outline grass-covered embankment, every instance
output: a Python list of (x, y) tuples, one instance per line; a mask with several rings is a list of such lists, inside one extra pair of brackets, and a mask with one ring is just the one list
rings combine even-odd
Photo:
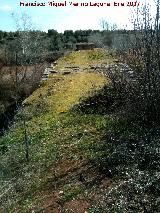
[[(1, 203), (0, 212), (45, 212), (58, 213), (62, 212), (69, 213), (82, 213), (86, 212), (91, 213), (103, 213), (110, 212), (131, 213), (152, 212), (156, 213), (160, 211), (159, 195), (160, 191), (159, 186), (159, 127), (144, 126), (125, 111), (121, 101), (111, 86), (109, 80), (97, 71), (91, 69), (91, 65), (101, 65), (101, 63), (114, 63), (114, 59), (109, 55), (104, 54), (102, 50), (96, 50), (92, 51), (86, 51), (74, 52), (58, 60), (56, 68), (57, 73), (50, 75), (49, 79), (42, 84), (40, 88), (24, 101), (24, 106), (22, 110), (18, 112), (15, 122), (0, 140), (1, 145), (0, 174), (0, 201)], [(25, 140), (29, 141), (29, 163), (25, 158)], [(78, 64), (78, 72), (75, 64)]]
[[(111, 56), (107, 55), (101, 50), (96, 50), (92, 51), (88, 51), (74, 52), (57, 61), (57, 70), (61, 70), (68, 66), (79, 65), (80, 71), (76, 73), (72, 71), (66, 76), (62, 72), (51, 75), (47, 81), (43, 83), (41, 87), (25, 100), (23, 108), (16, 117), (15, 123), (11, 126), (9, 131), (0, 140), (3, 148), (2, 152), (0, 165), (1, 169), (1, 196), (2, 204), (1, 211), (18, 212), (26, 212), (32, 209), (46, 208), (45, 203), (50, 197), (52, 193), (58, 194), (61, 190), (64, 192), (59, 194), (51, 202), (53, 203), (52, 208), (66, 208), (65, 203), (72, 200), (75, 197), (79, 197), (76, 202), (81, 202), (87, 189), (82, 183), (84, 174), (86, 182), (92, 182), (97, 176), (89, 160), (92, 156), (92, 145), (100, 143), (104, 128), (107, 124), (107, 120), (104, 116), (97, 114), (87, 114), (74, 110), (74, 106), (79, 104), (89, 96), (93, 96), (95, 92), (101, 90), (107, 82), (107, 79), (102, 75), (92, 71), (89, 65), (103, 63), (101, 62), (110, 63), (114, 60)], [(29, 145), (29, 160), (28, 164), (25, 159), (24, 132), (25, 127), (26, 128)], [(83, 207), (88, 209), (90, 202), (86, 200), (87, 205)], [(24, 126), (24, 120), (25, 118), (26, 126)]]

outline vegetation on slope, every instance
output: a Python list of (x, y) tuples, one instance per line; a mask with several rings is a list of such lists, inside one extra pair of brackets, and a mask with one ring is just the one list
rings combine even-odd
[[(56, 201), (61, 209), (66, 201), (72, 200), (73, 197), (83, 193), (86, 189), (81, 182), (85, 172), (92, 180), (95, 175), (88, 160), (88, 155), (92, 157), (92, 151), (89, 147), (98, 142), (101, 135), (101, 127), (105, 126), (106, 120), (102, 115), (88, 115), (72, 110), (73, 106), (81, 102), (87, 97), (93, 95), (96, 90), (100, 90), (107, 83), (107, 79), (100, 74), (89, 71), (81, 71), (76, 73), (72, 73), (68, 75), (58, 74), (54, 74), (37, 90), (28, 98), (24, 102), (24, 106), (16, 117), (15, 123), (11, 126), (10, 131), (5, 134), (1, 139), (1, 152), (2, 152), (0, 165), (1, 169), (1, 200), (2, 204), (1, 211), (20, 212), (25, 212), (29, 209), (35, 209), (44, 208), (43, 201), (47, 200), (53, 192), (58, 193), (62, 190)], [(27, 132), (29, 143), (29, 163), (25, 162), (24, 143), (24, 129), (27, 128)], [(78, 58), (85, 55), (90, 56), (94, 55), (94, 51), (73, 52), (76, 62)], [(97, 59), (88, 59), (89, 63), (97, 63)], [(26, 126), (25, 128), (23, 120), (25, 116)], [(63, 67), (62, 62), (59, 66)], [(83, 67), (83, 59), (81, 62)], [(96, 49), (96, 54), (99, 52)], [(80, 61), (78, 66), (81, 66)], [(66, 60), (66, 58), (60, 61)]]
[[(116, 97), (115, 92), (111, 86), (109, 80), (99, 73), (91, 70), (89, 65), (107, 62), (112, 59), (104, 54), (101, 60), (92, 55), (97, 55), (100, 50), (94, 51), (86, 51), (74, 52), (58, 61), (59, 72), (50, 76), (46, 82), (28, 98), (24, 102), (24, 106), (17, 115), (15, 122), (5, 136), (0, 139), (1, 147), (1, 151), (0, 172), (1, 170), (0, 189), (1, 193), (0, 198), (1, 205), (0, 212), (49, 212), (82, 213), (86, 212), (90, 213), (123, 212), (137, 213), (150, 211), (155, 213), (160, 211), (159, 198), (159, 152), (158, 148), (159, 140), (158, 127), (150, 128), (142, 126), (128, 115), (124, 117), (123, 106), (117, 108), (114, 112), (115, 107), (114, 98)], [(25, 158), (25, 148), (26, 132), (29, 143), (29, 161), (27, 162)], [(76, 72), (72, 69), (75, 60), (79, 62), (80, 70)], [(74, 62), (70, 66), (71, 72), (65, 76), (66, 63)], [(88, 59), (77, 60), (86, 55)], [(82, 68), (84, 60), (86, 60), (85, 68)], [(113, 110), (107, 111), (108, 108)]]
[(56, 68), (56, 69), (60, 70), (59, 69), (70, 66), (78, 66), (82, 69), (90, 69), (90, 65), (95, 65), (93, 64), (99, 65), (103, 64), (101, 63), (109, 64), (113, 62), (115, 58), (112, 57), (111, 52), (112, 51), (105, 51), (102, 49), (97, 48), (93, 50), (83, 51), (78, 51), (70, 53), (70, 54), (63, 57), (57, 60), (58, 64)]

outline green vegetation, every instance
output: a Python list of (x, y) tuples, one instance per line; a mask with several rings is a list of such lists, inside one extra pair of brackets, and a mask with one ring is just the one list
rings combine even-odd
[[(18, 110), (13, 123), (0, 139), (0, 212), (34, 212), (95, 213), (118, 212), (135, 213), (160, 212), (160, 188), (159, 184), (160, 176), (160, 107), (160, 77), (159, 16), (159, 1), (157, 1), (157, 10), (154, 29), (152, 23), (148, 20), (149, 14), (145, 6), (143, 21), (140, 26), (137, 16), (134, 23), (135, 28), (131, 37), (120, 36), (120, 43), (111, 38), (112, 32), (108, 29), (102, 33), (96, 30), (94, 37), (91, 31), (66, 31), (62, 35), (53, 30), (48, 31), (48, 47), (50, 51), (60, 51), (64, 49), (74, 49), (75, 42), (86, 42), (90, 39), (95, 41), (99, 38), (97, 46), (103, 46), (114, 47), (114, 49), (100, 49), (65, 52), (65, 56), (58, 59), (48, 79), (24, 101), (22, 107)], [(23, 49), (18, 48), (16, 55), (16, 72), (19, 59), (25, 66), (37, 57), (30, 58), (28, 54), (35, 51), (29, 48), (22, 58), (18, 55)], [(126, 38), (131, 38), (125, 42), (123, 48), (119, 44)], [(22, 36), (17, 35), (12, 40), (20, 38), (24, 41)], [(27, 39), (33, 34), (38, 32), (29, 32)], [(102, 21), (104, 27), (108, 23)], [(23, 30), (22, 34), (28, 33)], [(38, 49), (37, 53), (42, 52)]]
[[(108, 37), (108, 32), (104, 30), (105, 31), (89, 30), (78, 30), (74, 32), (71, 30), (66, 30), (63, 34), (59, 33), (55, 30), (49, 29), (47, 33), (36, 30), (33, 30), (32, 22), (26, 13), (16, 17), (16, 20), (21, 19), (25, 22), (20, 22), (22, 26), (15, 32), (6, 32), (0, 31), (0, 92), (0, 100), (0, 115), (6, 111), (8, 107), (22, 99), (24, 99), (30, 95), (35, 89), (39, 83), (43, 72), (46, 66), (46, 63), (51, 63), (58, 59), (69, 51), (75, 50), (77, 42), (90, 42), (91, 37), (98, 33), (100, 36), (105, 35), (105, 39), (109, 38)], [(87, 66), (87, 62), (91, 59), (99, 59), (99, 60), (103, 59), (103, 53), (98, 52), (97, 53), (95, 49), (94, 54), (88, 53), (84, 53), (84, 56), (80, 55), (74, 61), (74, 54), (68, 55), (62, 59), (63, 68), (67, 70), (64, 63), (65, 60), (66, 66), (79, 66), (80, 63), (83, 69), (83, 67)], [(19, 29), (26, 29), (25, 20), (29, 29), (22, 31)], [(83, 66), (79, 60), (84, 60)], [(59, 71), (59, 66), (55, 69)], [(95, 44), (98, 48), (98, 46), (95, 40)], [(112, 42), (111, 40), (109, 45), (110, 47)], [(116, 33), (118, 34), (121, 32), (117, 31)], [(88, 60), (87, 57), (92, 57)], [(122, 31), (121, 34), (126, 33)], [(59, 60), (59, 65), (61, 64)]]
[[(114, 63), (116, 58), (100, 49), (93, 50), (73, 52), (57, 60), (57, 73), (52, 75), (30, 96), (23, 102), (23, 106), (16, 115), (15, 121), (6, 134), (0, 138), (1, 149), (0, 162), (0, 188), (2, 192), (0, 211), (15, 212), (24, 212), (33, 211), (37, 212), (49, 211), (56, 212), (59, 208), (65, 212), (74, 211), (78, 213), (81, 210), (93, 213), (102, 212), (140, 212), (145, 208), (154, 208), (158, 210), (157, 198), (159, 193), (159, 186), (158, 184), (159, 176), (156, 172), (159, 164), (158, 148), (159, 138), (155, 133), (155, 128), (144, 126), (140, 123), (135, 121), (133, 115), (129, 114), (124, 115), (125, 105), (120, 102), (117, 96), (117, 92), (112, 85), (112, 79), (107, 78), (99, 72), (93, 71), (90, 66), (95, 65)], [(26, 158), (26, 133), (29, 149), (29, 162)], [(76, 64), (80, 68), (77, 72), (72, 68)], [(70, 74), (65, 74), (66, 66)], [(149, 206), (152, 200), (152, 207)], [(141, 203), (141, 200), (146, 203)], [(152, 137), (151, 141), (148, 140)]]
[[(13, 188), (12, 194), (9, 190), (15, 200), (10, 201), (10, 205), (3, 203), (1, 210), (7, 206), (8, 211), (15, 212), (17, 207), (24, 211), (28, 208), (32, 208), (34, 203), (41, 198), (36, 198), (35, 194), (48, 188), (53, 187), (52, 184), (56, 184), (57, 190), (61, 187), (65, 187), (69, 182), (62, 179), (72, 178), (76, 184), (77, 180), (77, 171), (89, 166), (88, 160), (93, 154), (90, 148), (101, 137), (102, 131), (105, 127), (106, 119), (101, 115), (88, 115), (74, 111), (73, 106), (81, 102), (88, 97), (94, 95), (95, 91), (101, 89), (107, 82), (106, 78), (100, 74), (89, 71), (80, 72), (67, 75), (59, 74), (54, 74), (37, 90), (29, 97), (24, 102), (25, 107), (19, 111), (16, 117), (16, 122), (11, 126), (10, 131), (0, 139), (0, 143), (8, 147), (8, 150), (5, 155), (1, 155), (1, 179), (6, 179), (6, 174), (9, 180), (16, 177), (12, 186)], [(29, 157), (30, 161), (26, 164), (25, 160), (24, 144), (24, 127), (21, 115), (23, 113), (26, 117), (26, 125), (29, 142)], [(60, 199), (60, 204), (70, 200), (75, 196), (85, 191), (80, 189), (74, 190), (71, 188), (71, 192), (66, 192)], [(85, 54), (90, 55), (95, 54), (90, 51), (88, 52), (78, 52), (73, 54), (76, 61), (78, 57)], [(92, 63), (86, 59), (86, 60), (85, 65)], [(62, 60), (66, 61), (65, 58), (60, 61), (60, 65), (62, 69)], [(97, 63), (97, 61), (92, 59), (93, 63)], [(83, 155), (84, 160), (80, 160)], [(75, 171), (75, 176), (71, 173)], [(71, 58), (70, 54), (68, 58)]]

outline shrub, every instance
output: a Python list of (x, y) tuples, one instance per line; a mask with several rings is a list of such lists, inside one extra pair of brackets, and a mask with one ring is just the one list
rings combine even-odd
[(133, 39), (132, 47), (129, 48), (129, 53), (124, 53), (124, 62), (127, 64), (123, 64), (123, 67), (118, 67), (112, 68), (107, 70), (108, 77), (110, 78), (113, 87), (119, 97), (122, 101), (124, 107), (127, 112), (134, 115), (137, 119), (147, 123), (159, 122), (160, 118), (160, 49), (159, 45), (160, 37), (160, 31), (159, 18), (158, 14), (159, 12), (159, 8), (157, 4), (157, 13), (154, 26), (150, 18), (147, 8), (146, 7), (143, 15), (144, 21), (141, 22), (138, 29), (135, 29), (134, 33), (135, 39)]

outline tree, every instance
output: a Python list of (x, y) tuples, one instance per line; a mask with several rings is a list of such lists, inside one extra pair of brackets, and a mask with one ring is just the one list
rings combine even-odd
[(101, 18), (99, 22), (100, 22), (100, 25), (103, 30), (109, 31), (113, 31), (118, 29), (118, 27), (116, 23), (111, 24), (110, 22), (103, 18)]
[(106, 20), (107, 19), (101, 18), (99, 22), (100, 22), (100, 25), (102, 29), (101, 36), (100, 40), (103, 45), (100, 46), (106, 47), (109, 48), (107, 47), (111, 47), (114, 42), (114, 40), (116, 35), (117, 34), (113, 32), (115, 31), (119, 28), (118, 27), (116, 23), (113, 23), (113, 24)]
[(93, 34), (88, 37), (88, 41), (95, 44), (97, 46), (95, 47), (101, 48), (105, 48), (104, 41), (103, 37), (101, 33), (97, 33)]
[(49, 41), (48, 39), (49, 46), (49, 50), (52, 51), (59, 51), (63, 50), (64, 46), (63, 42), (63, 38), (61, 34), (59, 34), (56, 30), (52, 29), (50, 29), (49, 31), (48, 29), (48, 33)]
[[(28, 87), (35, 88), (39, 82), (41, 78), (43, 68), (43, 64), (42, 63), (44, 59), (46, 47), (43, 41), (44, 41), (43, 36), (40, 31), (34, 29), (34, 25), (33, 25), (31, 17), (29, 17), (26, 13), (22, 13), (19, 17), (17, 14), (12, 14), (16, 24), (17, 28), (17, 36), (13, 43), (12, 41), (9, 46), (11, 50), (14, 60), (15, 80), (17, 99), (16, 97), (16, 102), (18, 102), (18, 96), (24, 96), (23, 98), (28, 95), (27, 93)], [(26, 160), (29, 161), (29, 143), (27, 131), (26, 118), (25, 112), (24, 112), (22, 108), (21, 116), (22, 122), (23, 120), (24, 134), (24, 140), (25, 152)], [(32, 64), (32, 70), (30, 71), (32, 74), (30, 77), (27, 71), (28, 71), (28, 69)]]
[[(28, 79), (27, 72), (29, 66), (34, 66), (34, 69), (32, 69), (32, 76), (30, 76), (30, 81), (32, 78), (32, 86), (33, 86), (38, 83), (38, 79), (40, 80), (42, 74), (41, 71), (42, 62), (44, 62), (47, 48), (47, 42), (45, 43), (44, 35), (40, 31), (36, 30), (34, 25), (30, 16), (29, 16), (25, 13), (18, 15), (14, 13), (12, 15), (15, 21), (16, 27), (17, 27), (16, 36), (15, 40), (9, 45), (14, 61), (16, 73), (16, 84), (18, 84), (18, 82), (24, 82)], [(17, 67), (21, 65), (21, 69), (20, 76), (19, 74), (17, 78)]]
[[(149, 9), (149, 5), (145, 4), (143, 8), (138, 10), (135, 18), (133, 22), (134, 24), (134, 30), (131, 35), (134, 35), (134, 39), (130, 40), (131, 44), (128, 52), (124, 54), (124, 58), (128, 66), (131, 70), (131, 76), (128, 71), (129, 76), (125, 75), (125, 71), (117, 76), (117, 80), (113, 82), (116, 89), (119, 88), (118, 92), (128, 112), (135, 116), (136, 118), (141, 120), (148, 124), (155, 122), (159, 122), (160, 116), (160, 45), (160, 23), (159, 8), (160, 4), (159, 0), (156, 0), (156, 14), (152, 16)], [(110, 79), (115, 79), (112, 74)]]
[(42, 37), (41, 32), (37, 30), (35, 30), (35, 27), (32, 21), (32, 18), (25, 13), (22, 13), (22, 14), (18, 16), (17, 14), (13, 13), (12, 15), (15, 21), (17, 29), (17, 32), (15, 32), (19, 35), (17, 36), (18, 52), (19, 64), (22, 65), (33, 64), (33, 60), (35, 64), (35, 60), (38, 62), (43, 59), (41, 57), (42, 53), (46, 50), (45, 43), (41, 41), (43, 40)]
[(64, 33), (63, 38), (64, 36), (64, 41), (66, 45), (66, 47), (70, 49), (74, 49), (76, 41), (76, 38), (74, 36), (73, 30), (65, 30)]

